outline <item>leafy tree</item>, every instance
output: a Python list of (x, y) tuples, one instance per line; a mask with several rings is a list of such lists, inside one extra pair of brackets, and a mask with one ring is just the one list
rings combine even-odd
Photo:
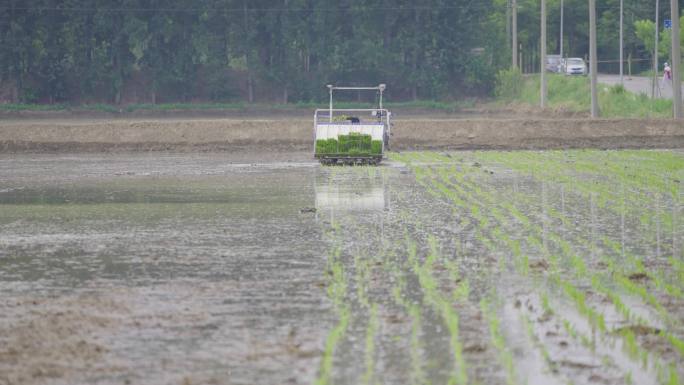
[(655, 23), (650, 20), (639, 20), (634, 23), (635, 31), (636, 35), (641, 41), (645, 47), (647, 51), (653, 52), (655, 45)]
[[(6, 0), (0, 7), (0, 97), (7, 101), (44, 102), (186, 102), (206, 100), (234, 100), (283, 102), (325, 100), (325, 84), (388, 84), (391, 99), (440, 99), (493, 93), (495, 73), (510, 66), (510, 44), (506, 32), (507, 0), (236, 0)], [(650, 58), (649, 42), (656, 30), (645, 21), (653, 18), (653, 5), (642, 0), (624, 0), (626, 49), (640, 59)], [(588, 51), (587, 0), (564, 0), (564, 52), (570, 56), (585, 56)], [(618, 0), (604, 0), (599, 7), (599, 55), (603, 61), (618, 59)], [(539, 0), (519, 0), (519, 39), (526, 62), (530, 62), (539, 50)], [(548, 0), (548, 53), (559, 50), (560, 0)], [(670, 37), (664, 31), (661, 43), (665, 49)], [(667, 17), (668, 11), (664, 5), (660, 11), (661, 20)]]
[[(639, 20), (634, 23), (635, 27), (635, 33), (647, 51), (653, 52), (655, 44), (655, 23), (650, 20)], [(670, 56), (672, 40), (671, 34), (671, 30), (663, 28), (659, 31), (659, 41), (658, 43), (659, 59), (663, 59), (667, 60)], [(684, 48), (684, 30), (680, 30), (680, 43)], [(684, 15), (680, 19), (680, 26), (684, 21)]]

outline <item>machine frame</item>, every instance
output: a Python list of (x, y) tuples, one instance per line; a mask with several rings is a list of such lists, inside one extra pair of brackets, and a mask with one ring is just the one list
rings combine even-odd
[[(380, 164), (385, 154), (385, 150), (389, 148), (389, 138), (391, 134), (391, 112), (383, 107), (383, 94), (386, 88), (383, 83), (376, 87), (336, 87), (328, 84), (330, 100), (328, 109), (316, 109), (314, 113), (314, 123), (313, 132), (314, 146), (313, 150), (314, 156), (323, 164)], [(321, 153), (316, 153), (316, 141), (320, 139), (336, 138), (340, 135), (347, 135), (351, 133), (370, 135), (373, 141), (382, 141), (382, 146), (380, 154)], [(333, 93), (338, 90), (361, 91), (374, 91), (379, 92), (379, 108), (367, 109), (335, 109), (333, 105), (334, 101)], [(353, 116), (350, 121), (335, 121), (335, 114), (369, 113), (373, 120), (361, 122), (359, 118)]]

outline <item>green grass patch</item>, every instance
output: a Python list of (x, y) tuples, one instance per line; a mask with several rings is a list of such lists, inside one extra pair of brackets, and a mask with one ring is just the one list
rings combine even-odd
[(131, 104), (123, 108), (123, 111), (128, 112), (132, 112), (140, 110), (149, 111), (163, 111), (186, 110), (237, 110), (242, 109), (246, 106), (242, 103), (173, 103), (169, 104)]
[(62, 104), (0, 104), (0, 111), (60, 111), (65, 110), (69, 107)]
[(191, 103), (155, 104), (133, 104), (121, 106), (103, 103), (95, 103), (93, 104), (74, 105), (64, 104), (0, 104), (0, 111), (91, 111), (113, 113), (129, 113), (137, 111), (162, 111), (185, 110), (233, 110), (246, 108), (243, 103)]
[[(645, 94), (635, 94), (625, 90), (621, 85), (609, 86), (599, 83), (599, 105), (602, 117), (631, 118), (666, 118), (671, 116), (672, 106), (671, 100), (661, 99), (651, 99)], [(591, 101), (590, 82), (589, 77), (579, 76), (551, 75), (547, 76), (548, 106), (575, 112), (590, 112)], [(500, 101), (511, 102), (519, 102), (534, 105), (540, 105), (540, 76), (528, 77), (516, 76), (508, 74), (500, 74), (497, 78), (497, 96)]]

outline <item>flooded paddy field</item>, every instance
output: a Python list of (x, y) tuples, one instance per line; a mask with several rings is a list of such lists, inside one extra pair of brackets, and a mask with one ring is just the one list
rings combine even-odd
[(256, 156), (220, 154), (0, 155), (0, 384), (490, 384), (680, 384), (684, 379), (684, 223), (682, 219), (684, 155), (682, 151), (576, 151), (528, 152), (394, 152), (381, 167), (321, 167), (303, 153)]

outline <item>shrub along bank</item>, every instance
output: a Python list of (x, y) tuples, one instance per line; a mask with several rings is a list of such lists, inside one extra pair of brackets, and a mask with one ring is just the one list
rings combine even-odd
[[(645, 93), (635, 94), (628, 91), (621, 85), (610, 86), (599, 84), (599, 105), (602, 117), (629, 118), (666, 118), (671, 116), (672, 106), (671, 100), (661, 99), (650, 99)], [(591, 104), (590, 81), (588, 77), (580, 76), (569, 76), (549, 74), (547, 83), (548, 97), (548, 107), (577, 112), (589, 112)], [(516, 102), (539, 106), (540, 100), (539, 92), (540, 86), (540, 79), (539, 75), (531, 76), (524, 76), (517, 70), (503, 70), (497, 75), (495, 93), (498, 100), (507, 103)]]

